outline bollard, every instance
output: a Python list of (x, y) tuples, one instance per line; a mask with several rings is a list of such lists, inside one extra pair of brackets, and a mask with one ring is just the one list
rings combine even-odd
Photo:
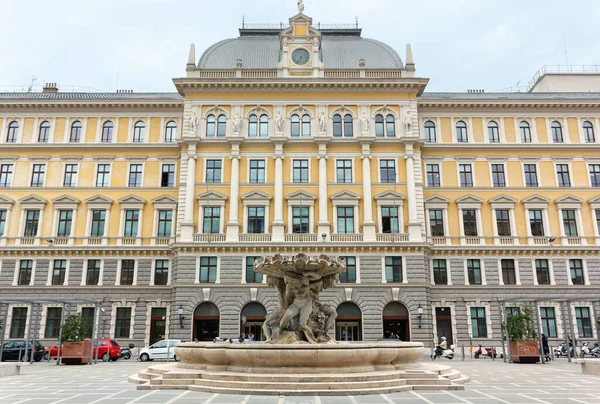
[(495, 361), (496, 355), (496, 350), (494, 346), (492, 346), (492, 361)]
[(167, 342), (167, 362), (171, 361), (170, 360), (170, 345), (168, 340)]
[(465, 344), (461, 345), (462, 353), (462, 361), (466, 360), (465, 359), (465, 354), (464, 345)]

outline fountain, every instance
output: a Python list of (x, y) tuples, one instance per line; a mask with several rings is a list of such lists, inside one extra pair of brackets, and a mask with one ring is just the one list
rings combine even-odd
[(337, 315), (334, 309), (320, 302), (319, 295), (324, 290), (335, 286), (346, 267), (341, 258), (322, 255), (313, 259), (302, 252), (290, 258), (278, 255), (263, 257), (255, 261), (253, 270), (266, 276), (267, 285), (277, 291), (278, 303), (276, 309), (267, 315), (263, 327), (266, 342), (233, 344), (228, 342), (199, 343), (195, 342), (178, 344), (175, 351), (181, 362), (150, 366), (148, 369), (130, 377), (130, 381), (138, 383), (138, 389), (182, 389), (229, 394), (292, 395), (345, 395), (378, 394), (419, 389), (464, 389), (462, 385), (468, 378), (446, 366), (419, 362), (424, 356), (423, 343), (391, 341), (350, 343), (333, 341), (330, 334)]

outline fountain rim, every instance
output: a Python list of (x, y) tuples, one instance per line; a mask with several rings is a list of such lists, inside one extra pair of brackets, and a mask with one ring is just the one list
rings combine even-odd
[(353, 342), (349, 343), (345, 342), (328, 343), (320, 344), (273, 344), (257, 342), (233, 343), (224, 341), (220, 342), (192, 342), (178, 343), (175, 348), (194, 349), (192, 348), (215, 349), (246, 349), (269, 350), (327, 350), (358, 349), (388, 348), (395, 348), (399, 349), (406, 348), (424, 348), (424, 344), (420, 342)]

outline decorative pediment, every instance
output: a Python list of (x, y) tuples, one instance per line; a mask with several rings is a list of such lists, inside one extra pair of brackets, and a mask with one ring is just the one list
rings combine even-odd
[(5, 205), (10, 205), (14, 204), (15, 201), (12, 199), (8, 197), (1, 195), (0, 196), (0, 204)]
[(259, 191), (252, 191), (242, 196), (241, 199), (245, 201), (251, 201), (256, 200), (267, 201), (272, 199), (273, 198), (269, 195), (263, 192)]
[(285, 199), (288, 200), (294, 201), (303, 200), (308, 200), (313, 201), (317, 199), (317, 197), (311, 194), (304, 191), (298, 191), (293, 193), (286, 196)]
[(424, 200), (424, 202), (428, 204), (431, 203), (439, 203), (448, 204), (450, 201), (450, 199), (440, 195), (434, 195), (430, 197), (429, 197)]
[(85, 200), (85, 201), (88, 205), (93, 204), (112, 204), (114, 201), (111, 199), (104, 196), (98, 194), (86, 199)]
[(464, 204), (468, 203), (473, 204), (481, 204), (483, 201), (483, 199), (470, 194), (465, 196), (464, 196), (455, 200), (456, 204)]
[(588, 200), (588, 203), (592, 209), (600, 209), (600, 196), (598, 196)]
[(340, 192), (335, 194), (330, 197), (331, 200), (348, 200), (357, 201), (361, 199), (361, 197), (360, 196), (349, 191), (342, 191)]
[(63, 195), (56, 198), (52, 199), (52, 203), (55, 205), (71, 205), (75, 204), (76, 205), (80, 203), (81, 201), (68, 195)]
[(18, 201), (22, 205), (29, 205), (40, 204), (45, 205), (47, 202), (47, 200), (40, 197), (36, 195), (30, 195), (28, 196), (23, 198)]
[(513, 204), (517, 202), (517, 199), (503, 194), (501, 194), (487, 201), (491, 204), (501, 203), (506, 204)]
[(209, 191), (207, 192), (197, 196), (196, 199), (199, 200), (205, 200), (212, 201), (210, 200), (221, 201), (226, 201), (228, 197), (220, 193), (213, 191)]
[(522, 200), (521, 203), (526, 204), (548, 204), (550, 200), (550, 199), (547, 198), (537, 194), (536, 194)]
[(568, 195), (564, 196), (553, 201), (557, 204), (569, 203), (570, 204), (581, 204), (583, 201), (583, 199), (579, 197), (572, 195)]
[(162, 195), (151, 200), (152, 203), (155, 204), (177, 204), (178, 201), (174, 198), (170, 196), (166, 195)]
[(121, 205), (134, 204), (140, 204), (144, 205), (147, 201), (132, 194), (118, 200)]
[(399, 193), (389, 190), (391, 191), (386, 191), (375, 196), (375, 200), (380, 201), (401, 201), (407, 198), (403, 195)]

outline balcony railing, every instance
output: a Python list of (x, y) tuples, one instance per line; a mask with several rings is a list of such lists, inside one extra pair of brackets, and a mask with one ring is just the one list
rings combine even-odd
[(223, 242), (227, 239), (225, 234), (194, 234), (193, 237), (193, 241), (196, 242)]
[(69, 245), (70, 238), (68, 237), (55, 237), (53, 240), (53, 244), (56, 246), (64, 246)]
[(40, 238), (36, 237), (22, 237), (18, 240), (20, 241), (20, 245), (30, 246), (39, 244), (40, 240)]
[(121, 237), (120, 240), (120, 244), (125, 246), (138, 245), (138, 240), (142, 241), (137, 237)]
[(337, 234), (332, 234), (331, 233), (330, 238), (332, 242), (362, 242), (363, 240), (363, 234), (357, 234), (359, 233), (351, 234), (339, 234), (335, 233)]
[(466, 236), (462, 238), (462, 244), (467, 245), (478, 245), (482, 244), (483, 240), (482, 237), (476, 236)]
[(301, 234), (300, 233), (296, 234), (286, 234), (285, 237), (285, 241), (288, 242), (315, 242), (319, 239), (317, 234), (309, 234), (305, 233)]
[(409, 240), (409, 235), (407, 234), (395, 233), (385, 233), (381, 234), (377, 234), (375, 239), (379, 242), (408, 242)]
[(157, 236), (152, 239), (154, 245), (161, 246), (167, 246), (173, 243), (175, 239), (172, 237), (159, 237)]
[(239, 241), (242, 242), (270, 242), (271, 240), (271, 234), (240, 234), (239, 237)]
[(91, 237), (87, 238), (87, 244), (90, 245), (94, 246), (101, 245), (105, 245), (106, 243), (106, 238), (102, 237)]

